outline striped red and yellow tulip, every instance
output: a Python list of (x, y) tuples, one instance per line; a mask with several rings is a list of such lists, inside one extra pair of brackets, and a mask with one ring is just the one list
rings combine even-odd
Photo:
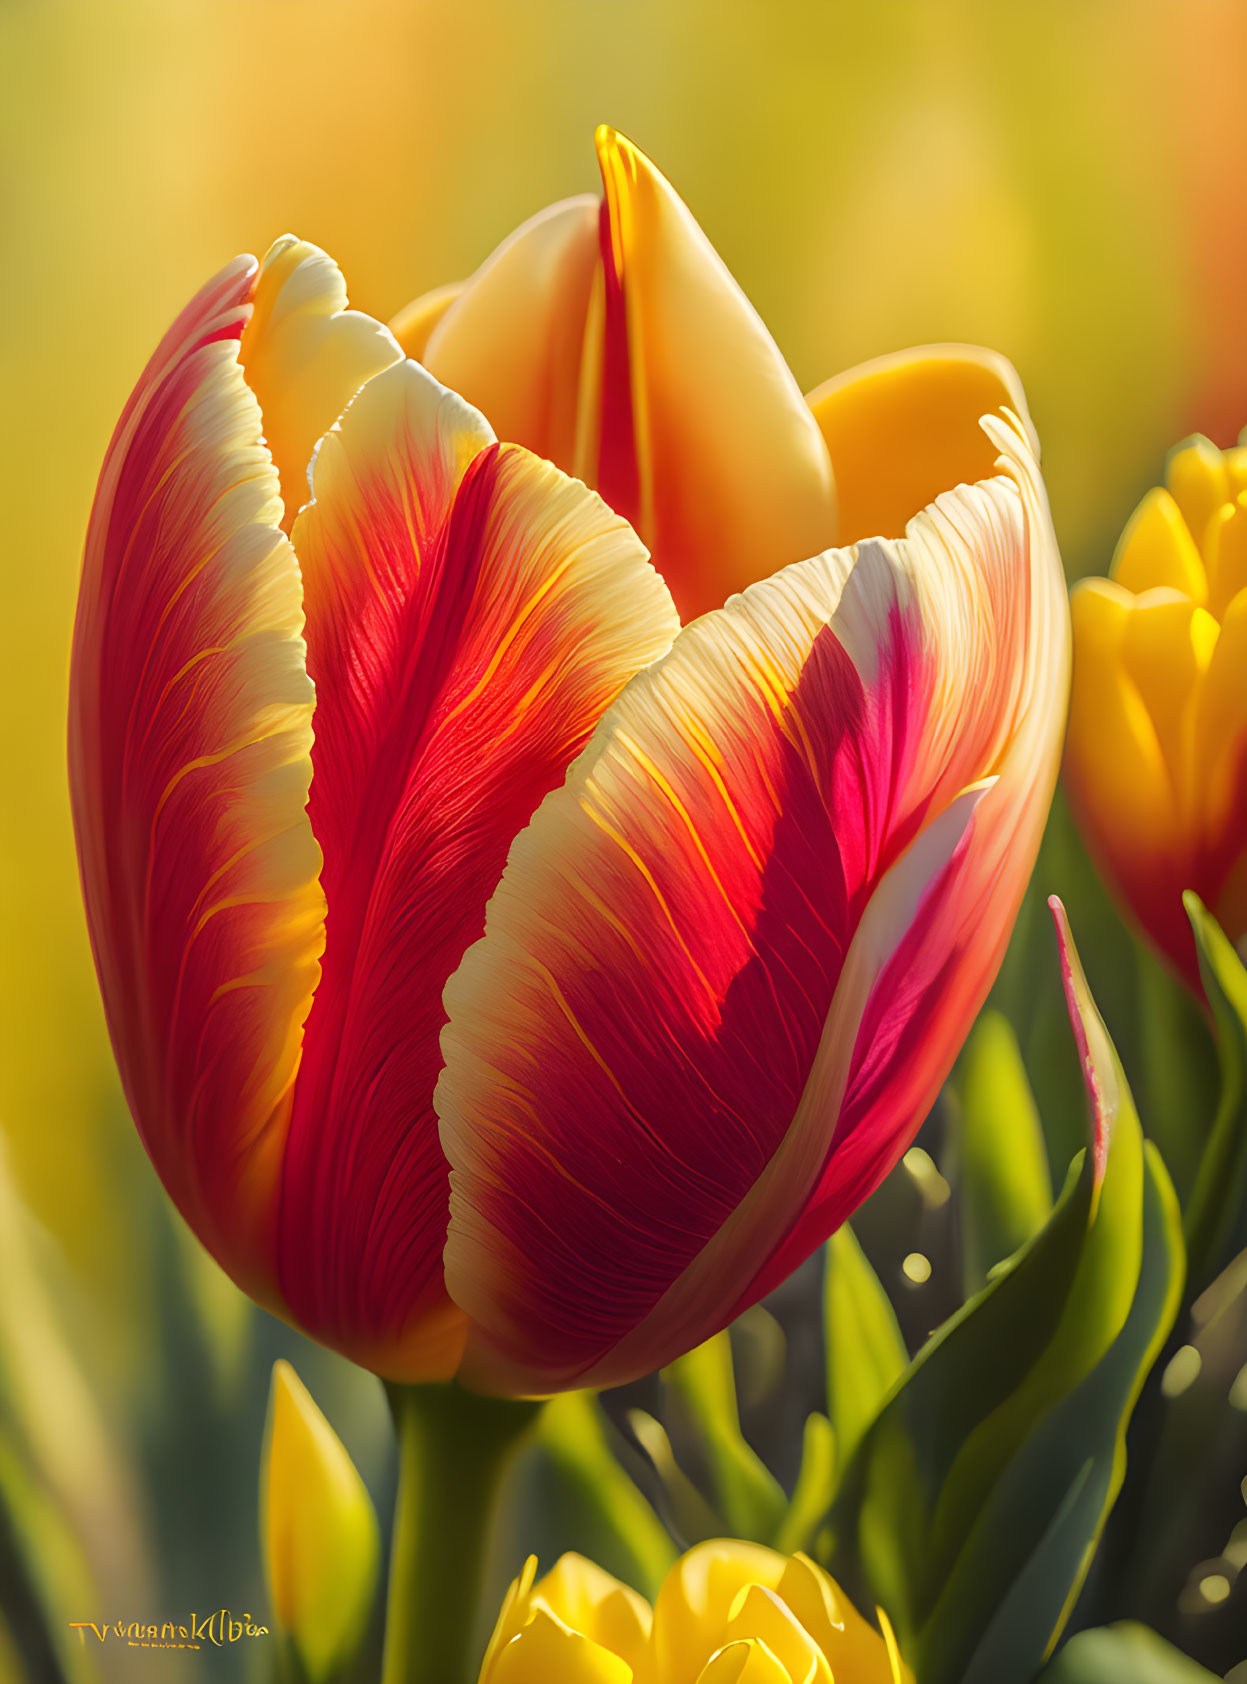
[(1191, 988), (1201, 988), (1194, 940), (1182, 903), (1183, 890), (1194, 890), (1235, 943), (1247, 936), (1247, 447), (1221, 451), (1198, 436), (1177, 447), (1168, 460), (1164, 486), (1147, 493), (1123, 534), (1107, 578), (1084, 579), (1071, 592), (1075, 658), (1065, 777), (1071, 800), (1091, 853), (1130, 915)]
[[(640, 155), (606, 132), (607, 206), (554, 211), (519, 235), (457, 296), (408, 312), (398, 335), (490, 411), (490, 422), (408, 359), (390, 332), (351, 310), (330, 260), (291, 238), (209, 282), (163, 341), (117, 427), (91, 518), (76, 633), (71, 704), (71, 782), (86, 904), (110, 1028), (135, 1121), (167, 1188), (205, 1244), (254, 1297), (359, 1362), (397, 1380), (462, 1374), (487, 1389), (542, 1390), (639, 1373), (701, 1341), (795, 1266), (880, 1180), (916, 1132), (996, 971), (1030, 870), (1055, 779), (1067, 684), (1067, 607), (1029, 423), (1013, 371), (989, 354), (937, 347), (841, 377), (806, 406), (761, 324), (670, 189)], [(565, 222), (587, 280), (579, 319), (560, 290), (571, 262), (541, 244)], [(595, 478), (616, 512), (535, 451)], [(655, 551), (657, 573), (622, 515), (634, 515)]]
[(671, 1567), (652, 1606), (593, 1563), (573, 1553), (564, 1556), (536, 1583), (533, 1557), (508, 1592), (480, 1672), (481, 1684), (698, 1684), (911, 1684), (885, 1619), (882, 1636), (857, 1612), (832, 1578), (802, 1553), (787, 1557), (769, 1549), (735, 1540), (716, 1540), (697, 1545)]

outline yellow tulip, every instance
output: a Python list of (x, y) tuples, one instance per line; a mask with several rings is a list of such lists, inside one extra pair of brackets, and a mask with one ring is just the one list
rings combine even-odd
[(289, 1637), (312, 1684), (329, 1677), (355, 1652), (368, 1620), (375, 1596), (380, 1556), (378, 1524), (370, 1497), (344, 1446), (288, 1362), (278, 1360), (274, 1368), (262, 1469), (261, 1539), (271, 1604), (278, 1627)]
[(1247, 934), (1247, 433), (1237, 448), (1222, 451), (1198, 435), (1174, 449), (1167, 462), (1165, 485), (1148, 493), (1125, 528), (1107, 578), (1086, 579), (1073, 588), (1071, 603), (1075, 654), (1065, 777), (1072, 803), (1091, 854), (1128, 911), (1188, 985), (1200, 988), (1196, 953), (1180, 897), (1193, 889), (1240, 947)]
[(717, 1539), (697, 1546), (673, 1564), (652, 1607), (594, 1564), (575, 1554), (564, 1555), (548, 1575), (534, 1583), (536, 1560), (531, 1557), (508, 1593), (480, 1673), (480, 1684), (642, 1684), (909, 1684), (886, 1619), (882, 1637), (850, 1604), (833, 1580), (804, 1554), (789, 1557), (751, 1543)]

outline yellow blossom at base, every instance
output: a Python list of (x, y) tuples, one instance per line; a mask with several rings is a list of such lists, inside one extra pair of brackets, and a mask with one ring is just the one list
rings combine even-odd
[(1194, 944), (1182, 904), (1183, 890), (1194, 890), (1235, 943), (1247, 936), (1247, 602), (1247, 445), (1224, 451), (1196, 436), (1170, 453), (1164, 485), (1148, 493), (1126, 526), (1107, 577), (1081, 580), (1071, 594), (1075, 658), (1064, 779), (1088, 848), (1116, 893), (1151, 940), (1194, 990), (1200, 987)]
[(481, 1669), (480, 1684), (911, 1684), (882, 1611), (883, 1636), (850, 1604), (831, 1577), (802, 1553), (789, 1557), (755, 1544), (716, 1539), (696, 1546), (671, 1567), (653, 1606), (584, 1557), (568, 1553), (538, 1582), (533, 1556), (508, 1592)]
[(329, 1679), (352, 1656), (365, 1630), (374, 1599), (381, 1556), (378, 1525), (370, 1496), (344, 1446), (289, 1363), (281, 1359), (274, 1365), (261, 1480), (261, 1538), (266, 1575), (276, 1624), (291, 1639), (305, 1677), (313, 1684)]

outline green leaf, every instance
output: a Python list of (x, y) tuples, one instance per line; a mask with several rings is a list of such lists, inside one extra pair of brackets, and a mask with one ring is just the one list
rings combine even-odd
[(661, 1511), (673, 1536), (678, 1539), (682, 1548), (722, 1535), (730, 1530), (678, 1463), (665, 1427), (657, 1419), (639, 1408), (628, 1411), (628, 1423), (638, 1443), (649, 1461), (661, 1487)]
[(18, 1562), (11, 1568), (4, 1562), (0, 1600), (11, 1590), (10, 1613), (16, 1613), (27, 1592), (40, 1613), (38, 1618), (65, 1678), (76, 1681), (96, 1676), (89, 1651), (67, 1622), (86, 1617), (149, 1579), (131, 1461), (125, 1440), (116, 1434), (82, 1360), (76, 1332), (81, 1325), (82, 1301), (55, 1248), (24, 1207), (4, 1156), (0, 1151), (0, 1445), (0, 1534), (9, 1533)]
[(1087, 852), (1062, 787), (1058, 784), (1023, 908), (989, 1000), (1009, 1018), (1017, 1033), (1045, 1132), (1053, 1183), (1060, 1186), (1067, 1166), (1085, 1140), (1083, 1083), (1069, 1032), (1068, 1013), (1058, 968), (1051, 964), (1051, 930), (1047, 896), (1052, 889), (1061, 897), (1095, 965), (1093, 974), (1098, 1002), (1116, 1029), (1125, 1068), (1138, 1068), (1136, 973), (1138, 945), (1127, 930)]
[(1196, 1564), (1214, 1554), (1225, 1539), (1217, 1517), (1224, 1521), (1231, 1470), (1241, 1466), (1244, 1422), (1233, 1395), (1247, 1350), (1247, 1254), (1245, 1250), (1195, 1302), (1186, 1331), (1187, 1342), (1171, 1355), (1144, 1427), (1146, 1450), (1131, 1468), (1129, 1512), (1115, 1514), (1109, 1561), (1096, 1581), (1100, 1607), (1127, 1612), (1172, 1606)]
[(836, 1449), (834, 1430), (826, 1416), (816, 1412), (809, 1416), (805, 1424), (801, 1464), (792, 1497), (774, 1540), (774, 1546), (780, 1553), (789, 1554), (810, 1548), (818, 1528), (828, 1511), (834, 1492)]
[(738, 1397), (746, 1411), (765, 1406), (784, 1387), (787, 1368), (787, 1340), (781, 1324), (761, 1303), (752, 1306), (733, 1322), (729, 1330), (736, 1374)]
[(9, 1533), (15, 1559), (4, 1560), (4, 1599), (9, 1615), (18, 1618), (29, 1646), (49, 1668), (57, 1666), (56, 1678), (70, 1684), (95, 1684), (99, 1673), (77, 1632), (69, 1628), (68, 1619), (95, 1618), (102, 1598), (88, 1559), (70, 1519), (37, 1477), (23, 1448), (15, 1447), (8, 1432), (0, 1424), (0, 1528)]
[(594, 1392), (579, 1391), (561, 1394), (548, 1401), (542, 1412), (538, 1428), (541, 1448), (574, 1498), (580, 1521), (592, 1536), (594, 1560), (608, 1558), (612, 1568), (650, 1598), (655, 1594), (676, 1553), (665, 1528), (637, 1486), (622, 1467), (610, 1442), (611, 1427)]
[(664, 1369), (663, 1380), (680, 1399), (701, 1440), (712, 1482), (714, 1503), (734, 1536), (770, 1544), (788, 1504), (782, 1487), (744, 1437), (741, 1430), (730, 1337), (726, 1329)]
[(1218, 1106), (1220, 1086), (1217, 1055), (1206, 1007), (1154, 952), (1140, 943), (1137, 960), (1139, 1049), (1136, 1094), (1144, 1130), (1159, 1146), (1184, 1210), (1188, 1204)]
[(981, 1015), (966, 1047), (961, 1071), (960, 1176), (964, 1282), (968, 1295), (982, 1288), (992, 1269), (1033, 1237), (1051, 1213), (1053, 1195), (1044, 1135), (1014, 1031), (1004, 1015), (990, 1010)]
[(891, 1303), (847, 1222), (831, 1238), (826, 1246), (824, 1292), (825, 1349), (827, 1368), (827, 1413), (833, 1430), (837, 1464), (844, 1469), (884, 1400), (906, 1367), (909, 1358)]
[(867, 1432), (845, 1477), (831, 1517), (833, 1571), (852, 1585), (860, 1563), (862, 1600), (880, 1602), (895, 1623), (906, 1660), (926, 1684), (1029, 1684), (1067, 1619), (1124, 1471), (1124, 1431), (1142, 1383), (1177, 1312), (1183, 1251), (1177, 1205), (1160, 1155), (1146, 1147), (1116, 1054), (1090, 997), (1060, 909), (1056, 906), (1069, 1012), (1092, 1105), (1093, 1143), (1073, 1164), (1065, 1189), (1045, 1225), (921, 1351)]
[(1233, 1255), (1247, 1246), (1247, 972), (1228, 938), (1194, 893), (1185, 894), (1184, 903), (1194, 931), (1203, 981), (1216, 1024), (1222, 1099), (1202, 1158), (1186, 1214), (1185, 1230), (1190, 1260), (1190, 1293), (1198, 1294)]
[(1077, 1633), (1042, 1673), (1038, 1684), (1212, 1684), (1219, 1684), (1215, 1676), (1142, 1625), (1127, 1622)]
[[(1177, 1308), (1180, 1273), (1180, 1213), (1159, 1152), (1148, 1143), (1143, 1191), (1143, 1245), (1138, 1288), (1122, 1331), (1088, 1376), (1042, 1420), (1010, 1463), (983, 1510), (944, 1595), (947, 1631), (956, 1639), (958, 1604), (976, 1603), (990, 1607), (998, 1588), (999, 1598), (959, 1684), (995, 1684), (1009, 1676), (1026, 1677), (1062, 1629), (1089, 1565), (1089, 1557), (1126, 1473), (1126, 1428), (1144, 1380), (1155, 1361)], [(1027, 1517), (1027, 1525), (1017, 1526), (1018, 1513)]]

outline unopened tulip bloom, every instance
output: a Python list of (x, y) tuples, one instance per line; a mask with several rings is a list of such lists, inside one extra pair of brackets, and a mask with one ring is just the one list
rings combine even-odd
[[(991, 478), (949, 490), (898, 533), (791, 565), (683, 629), (669, 653), (630, 682), (573, 768), (515, 844), (478, 941), (449, 983), (437, 1108), (453, 1179), (446, 1263), (449, 1291), (473, 1320), (462, 1371), (482, 1389), (530, 1391), (616, 1383), (662, 1365), (711, 1335), (782, 1280), (879, 1184), (918, 1130), (998, 969), (1035, 857), (1057, 773), (1068, 683), (1069, 643), (1066, 590), (1036, 463), (1023, 424), (996, 417), (984, 423), (1000, 461)], [(893, 465), (903, 499), (906, 463)]]
[(290, 1365), (281, 1360), (274, 1365), (261, 1473), (261, 1539), (265, 1572), (274, 1618), (298, 1654), (302, 1675), (314, 1684), (333, 1678), (351, 1660), (371, 1617), (380, 1566), (380, 1541), (376, 1515), (366, 1488), (346, 1449)]
[(602, 127), (595, 137), (605, 196), (584, 195), (552, 205), (515, 231), (468, 282), (418, 298), (391, 325), (404, 350), (485, 413), (499, 436), (522, 443), (593, 486), (639, 532), (685, 620), (719, 606), (734, 592), (831, 546), (873, 536), (901, 536), (907, 519), (961, 479), (974, 482), (993, 473), (995, 447), (978, 426), (980, 417), (1005, 405), (1025, 413), (1017, 376), (1003, 357), (971, 346), (933, 346), (887, 356), (829, 381), (805, 398), (769, 332), (679, 197), (646, 156), (616, 131)]
[(1195, 946), (1182, 903), (1183, 890), (1194, 890), (1235, 943), (1247, 938), (1247, 447), (1221, 451), (1198, 436), (1178, 447), (1169, 458), (1164, 485), (1146, 495), (1121, 537), (1108, 578), (1083, 579), (1071, 592), (1075, 658), (1065, 776), (1072, 803), (1091, 853), (1121, 901), (1163, 955), (1194, 990), (1201, 988)]
[(398, 1381), (452, 1375), (464, 1333), (442, 1280), (448, 1185), (432, 1107), (444, 984), (482, 924), (510, 844), (629, 676), (668, 647), (678, 624), (669, 597), (631, 530), (594, 495), (521, 447), (497, 443), (483, 418), (403, 355), (386, 328), (347, 309), (343, 278), (321, 251), (287, 237), (260, 264), (241, 258), (205, 286), (168, 331), (125, 408), (109, 448), (89, 526), (74, 642), (70, 713), (70, 781), (87, 917), (111, 1035), (131, 1112), (164, 1185), (207, 1248), (252, 1297), (360, 1363)]
[(851, 1606), (834, 1580), (802, 1553), (789, 1557), (753, 1544), (719, 1539), (695, 1546), (670, 1569), (652, 1608), (641, 1597), (581, 1556), (567, 1554), (536, 1584), (534, 1557), (509, 1590), (480, 1673), (480, 1684), (671, 1684), (908, 1684), (909, 1677), (887, 1626), (883, 1637)]

